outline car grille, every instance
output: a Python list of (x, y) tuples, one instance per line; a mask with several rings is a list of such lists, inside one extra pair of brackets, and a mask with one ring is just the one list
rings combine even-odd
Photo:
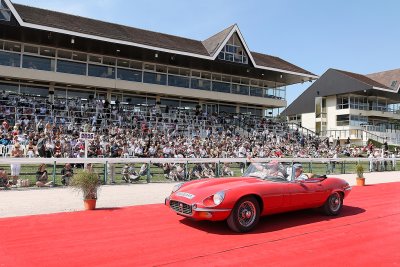
[(171, 200), (170, 203), (170, 207), (177, 212), (184, 214), (191, 215), (192, 213), (192, 206), (184, 203), (182, 202)]

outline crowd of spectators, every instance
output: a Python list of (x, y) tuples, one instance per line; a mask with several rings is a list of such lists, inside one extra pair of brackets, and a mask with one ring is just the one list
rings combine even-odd
[[(85, 157), (85, 141), (79, 138), (80, 132), (92, 132), (96, 136), (88, 143), (87, 154), (89, 158), (97, 157), (174, 158), (241, 158), (250, 157), (335, 158), (344, 156), (353, 157), (390, 157), (387, 149), (376, 149), (370, 144), (364, 147), (351, 145), (350, 139), (344, 142), (330, 138), (322, 139), (312, 134), (305, 134), (298, 130), (290, 130), (285, 122), (277, 120), (227, 114), (208, 114), (198, 107), (191, 111), (178, 109), (171, 107), (162, 108), (157, 104), (142, 111), (123, 105), (117, 101), (111, 105), (107, 102), (93, 99), (89, 101), (55, 99), (51, 105), (46, 101), (19, 95), (11, 95), (2, 92), (0, 108), (3, 112), (3, 119), (0, 129), (0, 152), (3, 156), (18, 157), (28, 157), (59, 158), (63, 157), (80, 158)], [(166, 178), (180, 180), (185, 174), (182, 166), (176, 164), (170, 165), (162, 165)], [(203, 164), (197, 166), (190, 171), (193, 177), (215, 176), (213, 168)], [(136, 175), (127, 165), (122, 174), (128, 182), (136, 179)], [(11, 177), (18, 177), (21, 166), (14, 163), (11, 167)], [(63, 184), (67, 184), (72, 174), (67, 171), (63, 176)], [(49, 186), (43, 176), (38, 182), (38, 186)], [(229, 165), (224, 166), (221, 172), (230, 173)]]

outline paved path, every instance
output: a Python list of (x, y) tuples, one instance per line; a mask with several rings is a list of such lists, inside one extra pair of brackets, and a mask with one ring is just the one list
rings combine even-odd
[[(4, 190), (0, 191), (0, 217), (8, 217), (38, 214), (44, 214), (82, 210), (83, 208), (82, 196), (68, 188), (47, 188), (45, 189), (9, 190)], [(102, 186), (96, 207), (103, 208), (128, 206), (150, 204), (163, 203), (166, 196), (170, 193), (174, 183), (153, 183), (151, 184), (134, 184), (124, 185)], [(366, 184), (374, 184), (400, 181), (400, 170), (393, 172), (385, 172), (365, 173)], [(333, 177), (339, 177), (348, 181), (350, 185), (355, 185), (355, 174), (347, 174), (343, 175), (336, 175)]]

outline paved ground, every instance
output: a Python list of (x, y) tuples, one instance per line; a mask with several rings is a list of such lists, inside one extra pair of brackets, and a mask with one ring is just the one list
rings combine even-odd
[[(68, 188), (48, 188), (46, 189), (10, 190), (0, 191), (0, 217), (8, 217), (38, 214), (44, 214), (83, 210), (82, 196)], [(149, 204), (163, 203), (165, 198), (170, 192), (174, 184), (172, 183), (155, 183), (151, 184), (137, 184), (123, 185), (103, 186), (100, 192), (97, 207), (102, 208), (129, 206)], [(385, 172), (365, 173), (366, 184), (374, 184), (400, 181), (400, 170), (393, 172)], [(343, 175), (334, 175), (338, 177), (345, 179), (351, 185), (355, 185), (355, 174), (347, 174)]]

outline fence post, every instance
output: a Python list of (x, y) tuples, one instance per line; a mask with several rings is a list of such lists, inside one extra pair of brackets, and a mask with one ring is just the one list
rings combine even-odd
[(328, 174), (329, 173), (330, 175), (329, 166), (330, 162), (328, 161), (326, 165), (326, 173)]
[(56, 161), (54, 161), (53, 166), (53, 170), (52, 174), (53, 178), (53, 185), (55, 185), (56, 175)]
[(346, 161), (343, 161), (343, 174), (347, 173), (346, 172)]
[(216, 177), (220, 177), (220, 161), (219, 161), (217, 162), (216, 163)]
[(150, 183), (151, 181), (150, 165), (150, 162), (148, 162), (147, 165), (147, 183)]
[(104, 165), (104, 184), (107, 184), (108, 176), (108, 161), (106, 161)]
[(190, 180), (189, 174), (188, 161), (186, 161), (185, 164), (185, 180)]

